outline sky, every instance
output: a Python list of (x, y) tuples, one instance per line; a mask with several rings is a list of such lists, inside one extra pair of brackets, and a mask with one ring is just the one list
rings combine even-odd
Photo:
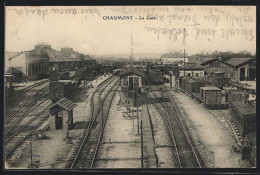
[[(5, 10), (6, 15), (5, 42), (5, 51), (28, 51), (34, 49), (35, 45), (43, 42), (51, 45), (52, 48), (59, 51), (63, 47), (71, 47), (76, 51), (84, 54), (95, 55), (120, 54), (130, 54), (133, 47), (133, 54), (148, 53), (153, 53), (158, 54), (168, 52), (172, 50), (184, 50), (190, 55), (203, 52), (221, 51), (231, 51), (235, 52), (244, 51), (248, 51), (254, 54), (256, 51), (256, 8), (253, 6), (193, 6), (134, 6), (130, 7), (124, 6), (120, 7), (106, 6), (100, 7), (96, 6), (68, 7), (57, 6), (51, 7), (45, 6), (9, 7), (7, 6)], [(114, 16), (124, 18), (129, 18), (129, 20), (115, 20)], [(132, 34), (132, 45), (131, 42), (131, 32)]]

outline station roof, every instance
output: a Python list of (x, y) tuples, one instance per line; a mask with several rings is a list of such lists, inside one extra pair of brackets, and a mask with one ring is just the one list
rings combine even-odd
[(59, 106), (64, 109), (68, 111), (70, 111), (78, 105), (75, 104), (70, 100), (66, 98), (63, 98), (61, 99), (55, 103), (50, 106), (50, 110), (51, 109), (54, 107), (58, 105)]
[(242, 101), (233, 101), (232, 100), (231, 105), (235, 107), (240, 114), (242, 114), (242, 116), (250, 114), (256, 114), (256, 105), (254, 103), (250, 104), (245, 103)]
[(55, 50), (51, 49), (44, 49), (46, 52), (49, 58), (49, 62), (69, 62), (74, 61), (72, 60), (68, 57)]
[(206, 90), (222, 90), (214, 86), (204, 86), (206, 87), (201, 87), (201, 89)]

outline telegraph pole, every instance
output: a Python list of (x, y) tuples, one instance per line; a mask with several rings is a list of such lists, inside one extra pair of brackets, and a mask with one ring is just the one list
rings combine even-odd
[(134, 51), (133, 46), (133, 42), (132, 31), (131, 34), (131, 69), (133, 65), (133, 49)]
[(138, 106), (138, 96), (136, 96), (137, 110), (137, 116), (138, 130), (138, 136), (139, 134), (139, 119)]
[(185, 48), (184, 50), (184, 77), (185, 75)]
[(32, 146), (32, 135), (30, 133), (30, 154), (31, 162), (31, 166), (33, 166), (33, 159)]
[(141, 124), (140, 130), (141, 128), (141, 168), (143, 168), (144, 167), (143, 162), (143, 132), (142, 123), (142, 119), (140, 124)]

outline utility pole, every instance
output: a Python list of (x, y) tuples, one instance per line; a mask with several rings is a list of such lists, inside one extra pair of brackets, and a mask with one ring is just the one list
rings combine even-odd
[(138, 136), (139, 134), (139, 119), (138, 106), (138, 96), (136, 96), (137, 110), (137, 116), (138, 130)]
[(184, 50), (184, 77), (185, 75), (185, 48)]
[(142, 119), (141, 122), (141, 128), (140, 126), (141, 132), (141, 168), (145, 167), (144, 166), (143, 163), (143, 132), (142, 123)]
[(32, 148), (32, 135), (30, 133), (30, 154), (31, 162), (31, 166), (33, 166), (33, 161)]
[(134, 51), (133, 46), (133, 42), (132, 31), (131, 33), (131, 69), (133, 66), (133, 49)]

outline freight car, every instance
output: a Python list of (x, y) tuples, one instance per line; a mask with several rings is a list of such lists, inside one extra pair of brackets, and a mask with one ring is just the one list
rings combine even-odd
[(147, 69), (147, 75), (150, 80), (152, 85), (160, 85), (164, 84), (163, 79), (163, 73), (158, 69)]
[(244, 138), (246, 134), (253, 132), (256, 132), (256, 104), (251, 102), (245, 101), (234, 101), (230, 103), (231, 121), (235, 124), (241, 136)]
[(221, 89), (215, 86), (209, 86), (207, 82), (204, 80), (199, 78), (185, 77), (180, 77), (179, 80), (179, 86), (183, 92), (184, 92), (193, 98), (194, 98), (200, 102), (202, 102), (206, 108), (215, 109), (224, 109), (228, 108), (228, 103), (222, 101), (222, 94)]
[(223, 87), (226, 87), (230, 85), (230, 83), (231, 79), (229, 78), (227, 78), (223, 75), (225, 75), (224, 72), (215, 72), (211, 74), (212, 75), (207, 76), (206, 80), (210, 85), (215, 86), (219, 88), (223, 89)]
[(200, 98), (206, 108), (214, 109), (218, 109), (221, 106), (222, 102), (222, 98), (221, 89), (218, 88), (214, 86), (204, 86), (206, 87), (201, 87), (200, 90)]
[(244, 98), (244, 92), (238, 89), (226, 89), (225, 100), (225, 101), (231, 103), (229, 102), (243, 100)]

